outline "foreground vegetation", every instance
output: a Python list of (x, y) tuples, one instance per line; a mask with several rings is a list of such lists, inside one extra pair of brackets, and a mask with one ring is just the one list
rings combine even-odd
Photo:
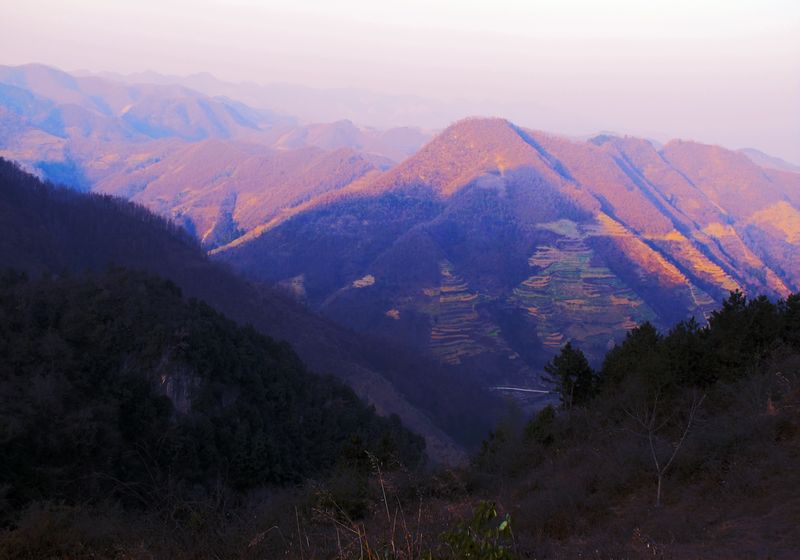
[(122, 269), (93, 277), (46, 277), (33, 281), (13, 272), (0, 276), (0, 487), (0, 519), (8, 519), (15, 511), (41, 499), (73, 504), (112, 500), (122, 507), (154, 510), (171, 501), (206, 499), (222, 490), (242, 492), (258, 487), (293, 484), (359, 458), (367, 450), (382, 462), (393, 456), (412, 466), (422, 460), (423, 440), (403, 428), (397, 418), (380, 418), (339, 381), (310, 374), (287, 344), (275, 342), (249, 328), (241, 328), (197, 300), (183, 300), (178, 288), (169, 282)]
[[(429, 471), (415, 468), (414, 442), (402, 430), (371, 420), (378, 434), (394, 434), (392, 451), (366, 432), (359, 447), (340, 440), (338, 459), (326, 462), (328, 469), (298, 471), (298, 478), (278, 486), (256, 477), (248, 484), (207, 484), (202, 492), (171, 492), (176, 479), (159, 479), (156, 493), (163, 499), (146, 504), (128, 502), (124, 492), (93, 494), (46, 493), (26, 479), (10, 485), (40, 494), (20, 501), (5, 479), (5, 529), (0, 538), (0, 556), (12, 558), (484, 558), (791, 558), (800, 547), (800, 472), (800, 296), (775, 303), (734, 293), (703, 327), (689, 320), (662, 335), (646, 323), (631, 332), (624, 343), (609, 352), (599, 371), (593, 371), (579, 349), (567, 344), (546, 369), (561, 392), (561, 407), (544, 409), (530, 420), (511, 413), (488, 438), (467, 468)], [(17, 356), (35, 356), (38, 370), (59, 369), (43, 354), (48, 338), (41, 335), (38, 350), (17, 348)], [(18, 422), (6, 413), (2, 445), (10, 449), (9, 429)], [(41, 439), (64, 430), (39, 421)], [(27, 314), (40, 325), (53, 324), (32, 308)], [(5, 279), (5, 298), (21, 281)], [(101, 305), (83, 313), (110, 317)], [(110, 315), (124, 315), (124, 298)], [(126, 448), (118, 447), (108, 457), (122, 457)], [(54, 293), (52, 282), (39, 295)], [(56, 392), (30, 391), (40, 397)]]

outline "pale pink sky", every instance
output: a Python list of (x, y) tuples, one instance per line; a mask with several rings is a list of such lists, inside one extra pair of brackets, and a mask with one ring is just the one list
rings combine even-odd
[(229, 81), (286, 82), (322, 87), (354, 87), (389, 93), (408, 93), (436, 99), (460, 99), (488, 114), (506, 116), (522, 125), (575, 135), (604, 129), (663, 138), (689, 138), (735, 148), (752, 146), (800, 164), (800, 3), (796, 0), (486, 0), (480, 3), (467, 0), (69, 0), (11, 0), (3, 7), (0, 22), (0, 64), (45, 63), (65, 69), (109, 70), (127, 73), (148, 70), (178, 74), (206, 71)]

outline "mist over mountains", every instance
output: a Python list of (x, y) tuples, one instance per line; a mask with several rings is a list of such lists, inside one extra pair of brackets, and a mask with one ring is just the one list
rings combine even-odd
[[(73, 72), (34, 64), (0, 67), (0, 551), (13, 557), (298, 558), (549, 558), (752, 557), (793, 558), (797, 547), (797, 465), (800, 430), (800, 166), (754, 149), (734, 150), (687, 140), (659, 141), (610, 132), (572, 138), (500, 117), (463, 117), (456, 105), (407, 96), (221, 81), (212, 76)], [(407, 124), (436, 123), (435, 130)]]
[(74, 75), (95, 76), (131, 84), (181, 85), (213, 97), (220, 96), (233, 98), (254, 107), (268, 107), (287, 115), (293, 115), (305, 122), (330, 122), (344, 119), (356, 122), (363, 126), (382, 128), (392, 128), (411, 124), (428, 128), (442, 128), (459, 117), (462, 111), (445, 102), (418, 96), (382, 94), (354, 88), (322, 89), (283, 83), (259, 84), (252, 82), (231, 83), (220, 80), (209, 73), (201, 73), (184, 76), (166, 75), (155, 72), (128, 73), (76, 71)]
[(73, 75), (39, 65), (0, 68), (0, 154), (53, 181), (134, 201), (182, 226), (213, 255), (252, 279), (281, 286), (301, 303), (360, 333), (378, 333), (450, 365), (483, 371), (486, 386), (510, 382), (538, 386), (541, 367), (568, 339), (578, 343), (596, 361), (634, 325), (647, 321), (663, 327), (690, 315), (702, 320), (732, 289), (781, 297), (798, 288), (799, 177), (792, 165), (754, 150), (733, 151), (693, 142), (671, 141), (662, 146), (645, 139), (604, 134), (580, 141), (530, 129), (501, 119), (472, 119), (456, 123), (435, 136), (415, 128), (365, 129), (346, 119), (309, 125), (290, 115), (288, 105), (263, 108), (269, 100), (292, 99), (304, 107), (308, 98), (250, 84), (227, 84), (204, 74), (181, 79), (157, 75)]

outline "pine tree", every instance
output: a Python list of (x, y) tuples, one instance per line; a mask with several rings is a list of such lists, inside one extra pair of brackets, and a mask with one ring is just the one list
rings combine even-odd
[(570, 341), (560, 351), (544, 368), (546, 373), (550, 376), (548, 380), (554, 383), (560, 395), (562, 407), (568, 410), (574, 406), (582, 406), (594, 396), (597, 386), (595, 373), (589, 364), (583, 352), (579, 349), (573, 347)]

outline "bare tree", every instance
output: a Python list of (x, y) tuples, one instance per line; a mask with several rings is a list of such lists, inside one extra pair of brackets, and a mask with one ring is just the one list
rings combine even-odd
[(689, 405), (687, 417), (678, 441), (669, 442), (669, 450), (665, 453), (658, 449), (658, 442), (662, 439), (659, 435), (673, 420), (680, 410), (676, 407), (668, 413), (664, 413), (659, 407), (660, 389), (654, 393), (652, 405), (646, 400), (642, 401), (642, 406), (634, 409), (624, 408), (626, 414), (635, 421), (640, 429), (637, 433), (647, 439), (656, 476), (657, 484), (655, 507), (661, 507), (662, 483), (692, 428), (696, 414), (706, 397), (705, 393), (692, 392), (692, 399)]

